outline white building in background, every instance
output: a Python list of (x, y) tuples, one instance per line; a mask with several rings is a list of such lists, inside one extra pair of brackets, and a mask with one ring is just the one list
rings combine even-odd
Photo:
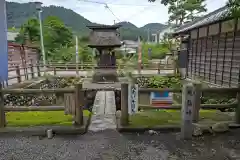
[(127, 40), (123, 40), (122, 43), (123, 44), (120, 48), (116, 49), (124, 52), (125, 52), (129, 54), (133, 54), (137, 53), (138, 43), (137, 41)]
[(172, 26), (168, 26), (159, 32), (152, 34), (152, 35), (154, 38), (153, 37), (154, 41), (153, 39), (154, 43), (160, 43), (163, 39), (165, 34), (170, 34), (174, 32), (174, 27)]
[(11, 42), (15, 41), (15, 39), (18, 35), (19, 33), (18, 32), (14, 32), (8, 31), (7, 34), (7, 40)]

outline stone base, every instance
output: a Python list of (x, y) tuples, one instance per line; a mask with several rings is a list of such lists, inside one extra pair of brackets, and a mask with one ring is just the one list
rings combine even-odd
[(95, 69), (95, 71), (92, 78), (92, 82), (94, 83), (109, 82), (118, 82), (118, 80), (119, 82), (117, 73), (116, 69), (110, 69), (106, 68), (104, 69)]

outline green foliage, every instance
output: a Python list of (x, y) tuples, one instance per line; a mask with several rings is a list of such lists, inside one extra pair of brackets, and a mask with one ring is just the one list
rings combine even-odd
[(26, 44), (27, 42), (28, 41), (32, 43), (37, 42), (40, 40), (39, 22), (38, 19), (34, 18), (31, 18), (25, 22), (21, 27), (20, 31), (18, 35), (15, 39), (16, 42), (22, 44)]
[[(82, 16), (71, 10), (63, 7), (55, 6), (50, 6), (46, 7), (43, 7), (43, 9), (42, 16), (44, 21), (47, 17), (52, 16), (59, 17), (64, 23), (67, 27), (71, 28), (76, 35), (85, 37), (88, 36), (90, 30), (85, 26), (90, 25), (96, 25), (96, 23), (94, 23), (86, 19)], [(35, 8), (35, 4), (33, 3), (23, 3), (7, 2), (6, 4), (7, 10), (8, 26), (9, 28), (13, 27), (20, 28), (22, 24), (32, 17), (32, 16), (37, 17), (37, 12)], [(140, 36), (144, 39), (146, 40), (148, 35), (147, 29), (148, 30), (155, 32), (156, 30), (159, 31), (164, 27), (164, 25), (159, 23), (147, 24), (147, 25), (140, 28), (139, 28), (134, 25), (130, 23), (125, 22), (121, 22), (122, 28), (121, 26), (120, 32), (122, 39), (135, 40), (137, 40), (137, 37)]]
[[(59, 61), (60, 60), (64, 61), (68, 61), (72, 59), (73, 55), (75, 52), (74, 50), (72, 40), (73, 42), (73, 34), (70, 29), (66, 27), (62, 21), (59, 18), (52, 16), (49, 17), (44, 20), (43, 25), (43, 29), (44, 45), (47, 58), (48, 61), (55, 60)], [(28, 43), (36, 45), (40, 48), (40, 35), (39, 24), (39, 20), (35, 18), (31, 18), (25, 23), (21, 26), (20, 33), (15, 39), (18, 43), (22, 44), (26, 44)]]
[(230, 16), (236, 17), (236, 18), (240, 17), (240, 1), (238, 0), (228, 0), (227, 5), (229, 7), (230, 11)]
[(179, 77), (175, 77), (159, 76), (153, 76), (155, 77), (151, 77), (148, 82), (148, 88), (181, 88), (182, 86), (181, 82)]
[[(165, 110), (161, 109), (159, 110), (155, 109), (157, 110), (151, 110), (139, 112), (130, 116), (130, 126), (133, 127), (156, 127), (162, 125), (181, 125), (181, 111), (177, 110)], [(199, 115), (200, 123), (203, 122), (206, 124), (209, 122), (209, 124), (220, 122), (232, 121), (232, 117), (228, 115), (223, 113), (219, 113), (218, 111), (214, 110), (200, 110)], [(140, 106), (139, 106), (140, 108), (142, 107)]]
[[(186, 22), (191, 21), (192, 21), (198, 17), (199, 17), (200, 14), (206, 12), (206, 5), (203, 3), (207, 0), (161, 0), (161, 4), (168, 6), (168, 13), (170, 14), (169, 18), (169, 22), (173, 22), (177, 25), (181, 25)], [(150, 2), (154, 2), (157, 0), (147, 0)]]
[(169, 51), (169, 49), (165, 46), (161, 44), (148, 44), (146, 43), (142, 45), (142, 49), (143, 59), (147, 59), (145, 58), (149, 59), (148, 50), (150, 47), (152, 51), (151, 54), (151, 58), (154, 59), (161, 59), (165, 58), (166, 53), (170, 52)]
[(50, 17), (46, 18), (43, 24), (44, 24), (44, 44), (47, 52), (52, 52), (58, 48), (64, 46), (72, 46), (72, 43), (73, 35), (70, 29), (66, 27), (62, 21), (57, 17), (52, 16), (48, 16)]
[(221, 94), (215, 93), (203, 93), (203, 97), (201, 99), (203, 104), (230, 104), (234, 102), (235, 100), (236, 102), (236, 94), (227, 94), (223, 95), (221, 92)]

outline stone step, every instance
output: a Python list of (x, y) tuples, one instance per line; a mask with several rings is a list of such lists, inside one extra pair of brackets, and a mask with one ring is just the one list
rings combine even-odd
[(89, 130), (92, 131), (99, 131), (107, 129), (115, 129), (116, 127), (116, 121), (115, 114), (116, 110), (115, 101), (115, 96), (113, 91), (98, 91), (95, 99), (93, 109), (93, 113), (90, 126), (89, 125)]

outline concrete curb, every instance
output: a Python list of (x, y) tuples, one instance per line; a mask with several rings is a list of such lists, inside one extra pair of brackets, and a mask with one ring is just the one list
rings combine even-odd
[(158, 131), (166, 133), (173, 132), (180, 132), (181, 129), (180, 126), (172, 126), (168, 125), (170, 126), (153, 127), (126, 127), (128, 126), (124, 127), (123, 126), (119, 127), (119, 125), (117, 129), (119, 132), (145, 132), (151, 130)]
[[(175, 132), (179, 132), (181, 131), (181, 127), (178, 125), (171, 125), (173, 126), (169, 125), (156, 127), (136, 127), (120, 126), (118, 123), (117, 125), (117, 129), (118, 131), (123, 133), (124, 132), (145, 132), (150, 130), (159, 131), (164, 133)], [(240, 129), (240, 125), (238, 124), (229, 124), (229, 129)], [(205, 130), (204, 133), (206, 132)]]
[[(134, 127), (126, 126), (122, 126), (120, 121), (121, 113), (122, 112), (117, 112), (116, 115), (117, 131), (122, 132), (145, 132), (151, 130), (158, 131), (166, 133), (173, 132), (180, 132), (181, 130), (181, 126), (179, 125), (165, 125), (153, 127)], [(240, 124), (238, 124), (230, 123), (229, 125), (229, 129), (238, 129), (240, 128)]]

